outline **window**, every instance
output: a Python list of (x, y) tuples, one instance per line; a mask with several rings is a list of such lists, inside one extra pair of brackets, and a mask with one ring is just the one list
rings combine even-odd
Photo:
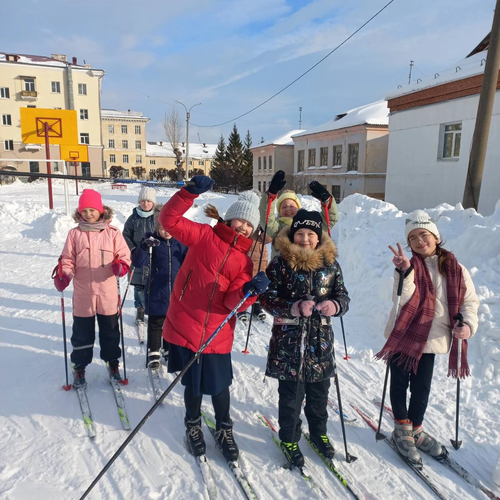
[(135, 143), (135, 149), (140, 149), (142, 148), (142, 144), (140, 140), (136, 140)]
[(267, 170), (267, 158), (265, 155), (263, 158), (263, 170)]
[(9, 114), (3, 114), (2, 117), (2, 125), (6, 125), (8, 126), (12, 125), (11, 119), (11, 115)]
[(348, 147), (348, 163), (347, 170), (350, 171), (356, 171), (358, 170), (359, 148), (359, 143), (355, 143), (357, 144), (349, 144)]
[(52, 81), (51, 84), (51, 92), (54, 93), (60, 93), (60, 82), (56, 81)]
[(141, 126), (139, 125), (135, 125), (135, 134), (141, 134)]
[(90, 162), (83, 162), (82, 161), (81, 166), (82, 177), (89, 177), (91, 176), (90, 167)]
[(258, 190), (259, 192), (263, 191), (261, 189), (261, 185), (262, 185), (261, 181), (258, 181)]
[(342, 145), (337, 145), (333, 146), (333, 166), (341, 166), (342, 164)]
[(124, 154), (122, 157), (122, 162), (125, 163), (129, 163), (129, 156), (128, 154)]
[(316, 165), (316, 149), (314, 148), (308, 150), (308, 167), (315, 167)]
[(442, 158), (458, 158), (460, 153), (461, 133), (462, 127), (461, 123), (452, 124), (444, 125), (443, 132), (443, 141)]
[(13, 140), (5, 140), (4, 143), (4, 147), (5, 151), (14, 151)]
[(114, 154), (110, 154), (109, 157), (109, 162), (112, 163), (116, 163), (116, 155)]
[(127, 125), (121, 125), (121, 133), (123, 134), (127, 134), (128, 130)]
[(113, 134), (114, 134), (114, 126), (113, 124), (109, 124), (108, 127), (108, 133)]
[(53, 172), (57, 172), (59, 171), (58, 162), (54, 162), (53, 165)]
[(128, 149), (128, 140), (122, 140), (122, 149)]
[(88, 120), (88, 109), (80, 109), (80, 119), (83, 120)]
[(297, 164), (298, 169), (297, 171), (299, 172), (304, 171), (304, 156), (305, 151), (303, 150), (299, 150), (298, 153), (298, 159), (297, 157), (298, 166)]
[(0, 88), (0, 98), (5, 99), (9, 99), (10, 97), (10, 92), (9, 88), (5, 87), (1, 87), (3, 88)]
[(35, 161), (31, 161), (29, 162), (30, 172), (33, 173), (39, 173), (39, 162)]
[(78, 95), (87, 95), (87, 84), (79, 83), (78, 86)]
[(33, 78), (26, 78), (24, 79), (25, 91), (35, 91), (35, 79)]
[(263, 181), (263, 192), (266, 192), (266, 181)]
[(128, 178), (129, 178), (130, 174), (129, 173), (129, 169), (124, 169), (123, 172), (123, 177)]
[(151, 160), (149, 161), (150, 165), (156, 165), (156, 160)]
[(142, 164), (142, 155), (136, 155), (136, 163), (138, 164)]
[(36, 105), (27, 105), (27, 108), (36, 108)]
[(327, 166), (328, 164), (328, 147), (321, 147), (320, 150), (320, 166)]
[(204, 160), (199, 160), (198, 162), (199, 166), (204, 166)]
[(341, 190), (340, 185), (332, 185), (332, 193), (334, 200), (335, 198), (336, 203), (340, 203), (341, 199)]
[(273, 164), (272, 155), (269, 155), (269, 171), (272, 171), (273, 167)]
[(90, 144), (89, 134), (87, 133), (80, 133), (80, 144)]
[(258, 157), (258, 169), (260, 172), (262, 168), (261, 165), (261, 157)]
[(111, 139), (109, 140), (108, 141), (108, 148), (113, 149), (115, 148), (115, 140)]

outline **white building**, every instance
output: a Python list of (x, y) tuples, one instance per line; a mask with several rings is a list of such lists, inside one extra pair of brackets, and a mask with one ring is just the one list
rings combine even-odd
[[(433, 207), (444, 202), (454, 205), (462, 202), (471, 146), (483, 77), (489, 36), (467, 57), (446, 70), (397, 89), (386, 97), (390, 109), (389, 128), (389, 145), (386, 190), (386, 201), (393, 203), (400, 209), (408, 212), (418, 208)], [(497, 89), (493, 112), (478, 210), (485, 215), (491, 215), (500, 196), (500, 91)]]

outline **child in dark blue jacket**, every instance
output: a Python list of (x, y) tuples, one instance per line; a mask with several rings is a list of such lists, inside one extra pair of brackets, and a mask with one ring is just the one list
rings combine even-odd
[[(163, 324), (169, 307), (171, 294), (176, 276), (185, 258), (188, 248), (170, 235), (159, 223), (158, 218), (163, 205), (156, 205), (154, 216), (154, 232), (145, 234), (144, 238), (133, 254), (132, 262), (135, 267), (149, 267), (149, 249), (152, 248), (152, 262), (150, 274), (147, 279), (145, 289), (146, 293), (145, 297), (146, 313), (148, 317), (148, 366), (152, 369), (158, 368), (160, 363), (160, 348), (162, 341), (162, 334)], [(167, 356), (167, 344), (163, 342), (164, 355)], [(148, 291), (151, 293), (149, 298)]]

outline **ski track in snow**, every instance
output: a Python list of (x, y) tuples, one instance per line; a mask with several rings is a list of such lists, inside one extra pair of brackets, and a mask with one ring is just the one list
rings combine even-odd
[[(61, 295), (54, 289), (51, 274), (73, 221), (64, 211), (63, 181), (53, 181), (55, 211), (48, 210), (46, 183), (0, 185), (0, 253), (2, 265), (0, 284), (0, 426), (0, 498), (8, 500), (79, 498), (129, 434), (121, 427), (107, 374), (96, 344), (94, 362), (87, 368), (88, 396), (98, 436), (90, 441), (84, 428), (76, 394), (60, 389), (65, 380), (61, 317)], [(451, 456), (499, 495), (500, 489), (491, 478), (499, 476), (500, 430), (496, 424), (500, 407), (500, 285), (500, 207), (488, 218), (469, 210), (444, 204), (430, 210), (449, 248), (471, 272), (481, 302), (479, 334), (470, 342), (469, 357), (474, 377), (462, 383), (460, 430), (461, 450), (454, 451), (448, 440), (455, 437), (455, 381), (447, 378), (447, 356), (438, 356), (426, 422), (427, 429), (447, 446)], [(372, 359), (383, 342), (383, 330), (390, 310), (393, 270), (387, 245), (402, 241), (404, 213), (387, 203), (354, 194), (340, 204), (341, 218), (332, 235), (339, 249), (346, 284), (353, 302), (344, 322), (350, 360), (346, 363), (339, 320), (334, 320), (338, 366), (344, 410), (351, 415), (350, 401), (377, 420), (379, 410), (371, 401), (381, 396), (385, 365)], [(247, 354), (243, 354), (248, 326), (237, 323), (233, 353), (232, 417), (241, 454), (240, 462), (259, 499), (314, 499), (315, 494), (298, 474), (282, 468), (285, 459), (258, 418), (260, 413), (277, 422), (277, 381), (263, 378), (271, 325), (270, 316), (265, 322), (254, 320)], [(179, 383), (90, 493), (89, 499), (208, 499), (199, 468), (184, 447), (183, 390)], [(368, 500), (425, 499), (436, 497), (385, 443), (375, 441), (375, 433), (360, 419), (346, 426), (349, 453), (359, 460), (347, 465), (338, 414), (331, 412), (328, 430), (337, 450), (335, 462), (341, 473), (355, 481)], [(122, 387), (132, 428), (138, 424), (155, 401), (144, 364), (145, 347), (138, 344), (134, 326), (133, 291), (131, 287), (123, 311), (128, 385)], [(207, 455), (222, 498), (241, 499), (245, 498), (206, 428)], [(80, 181), (80, 190), (87, 186), (102, 191), (103, 201), (116, 211), (113, 224), (121, 229), (137, 200), (139, 186), (130, 185), (126, 191), (112, 191), (108, 184), (86, 185)], [(478, 499), (487, 497), (442, 465), (425, 456), (425, 464), (434, 471), (438, 486), (452, 498)], [(300, 443), (312, 473), (331, 498), (351, 498), (303, 438)], [(202, 212), (204, 203), (213, 202), (223, 213), (237, 197), (206, 192), (186, 215), (193, 220), (209, 222)], [(72, 318), (72, 285), (64, 292), (69, 353)], [(157, 189), (158, 202), (165, 202), (175, 189)], [(162, 386), (165, 390), (175, 377), (162, 368)], [(306, 209), (319, 208), (316, 199), (301, 197)], [(385, 415), (382, 429), (388, 436), (392, 429), (390, 419)], [(209, 397), (204, 400), (204, 409), (213, 415)], [(78, 201), (74, 193), (70, 197), (73, 210)], [(329, 396), (336, 401), (334, 383)], [(122, 280), (122, 296), (127, 281)]]

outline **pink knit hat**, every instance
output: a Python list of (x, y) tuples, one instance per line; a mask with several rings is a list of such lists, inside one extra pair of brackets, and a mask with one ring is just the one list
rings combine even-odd
[(94, 190), (90, 189), (84, 189), (80, 197), (79, 201), (78, 210), (80, 213), (86, 208), (92, 208), (99, 211), (102, 214), (104, 211), (101, 195), (100, 193)]

